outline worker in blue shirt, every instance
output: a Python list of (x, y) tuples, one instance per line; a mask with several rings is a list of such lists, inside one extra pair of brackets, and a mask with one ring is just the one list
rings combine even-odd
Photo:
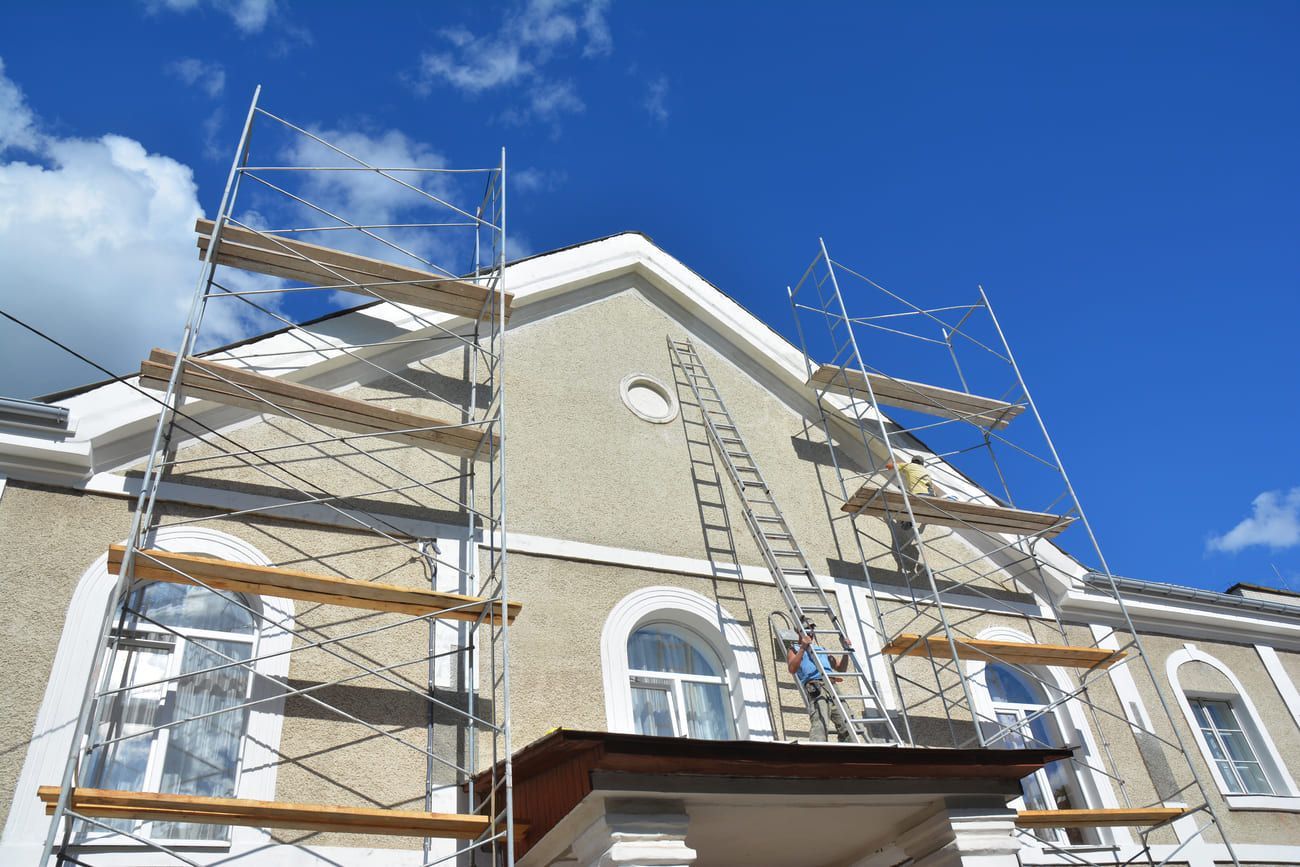
[[(797, 643), (790, 645), (787, 656), (788, 671), (797, 678), (807, 697), (810, 716), (810, 740), (828, 741), (827, 718), (834, 727), (840, 742), (849, 742), (853, 740), (848, 723), (837, 704), (830, 696), (828, 685), (824, 683), (822, 671), (846, 672), (849, 662), (848, 652), (837, 658), (823, 647), (814, 643), (815, 624), (806, 621)], [(844, 641), (846, 652), (853, 649), (847, 637)], [(820, 670), (813, 658), (814, 653), (821, 664)]]

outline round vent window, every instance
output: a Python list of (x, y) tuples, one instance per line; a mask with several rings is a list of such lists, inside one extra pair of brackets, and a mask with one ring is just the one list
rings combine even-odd
[(662, 424), (670, 422), (677, 416), (678, 406), (676, 399), (668, 387), (653, 377), (641, 374), (633, 374), (624, 378), (620, 385), (621, 396), (624, 403), (636, 416), (649, 422)]

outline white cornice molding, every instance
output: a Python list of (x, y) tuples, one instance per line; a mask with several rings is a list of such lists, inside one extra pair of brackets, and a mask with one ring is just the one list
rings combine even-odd
[[(529, 307), (544, 317), (553, 306), (541, 302), (626, 275), (638, 275), (735, 346), (757, 368), (796, 393), (805, 393), (806, 370), (801, 352), (748, 310), (639, 233), (625, 233), (520, 261), (506, 268), (506, 285), (515, 295), (513, 324), (530, 322)], [(118, 381), (57, 402), (71, 411), (71, 438), (55, 443), (47, 437), (0, 434), (0, 472), (16, 479), (86, 489), (94, 487), (92, 480), (144, 458), (155, 423), (158, 404)], [(395, 362), (400, 355), (417, 351), (400, 347), (347, 347), (398, 337), (417, 338), (423, 334), (466, 326), (464, 318), (378, 303), (309, 326), (312, 333), (330, 346), (307, 350), (292, 333), (276, 333), (213, 357), (321, 388), (336, 389), (370, 381), (381, 373), (356, 359)], [(1118, 625), (1123, 618), (1113, 600), (1101, 600), (1081, 589), (1086, 569), (1050, 543), (1039, 543), (1038, 554), (1046, 561), (1050, 592), (1057, 594), (1064, 613), (1090, 623), (1093, 616)], [(1238, 624), (1250, 630), (1248, 640), (1275, 629), (1273, 621), (1247, 618), (1135, 601), (1130, 604), (1147, 626), (1178, 628), (1185, 624)], [(189, 401), (185, 409), (209, 426), (225, 431), (261, 418), (250, 411), (203, 401)], [(939, 472), (940, 483), (980, 501), (988, 496), (955, 473)], [(1300, 622), (1284, 630), (1300, 649)]]
[[(1281, 649), (1300, 650), (1300, 618), (1288, 619), (1264, 612), (1186, 602), (1175, 605), (1168, 600), (1125, 594), (1123, 606), (1139, 631), (1169, 634), (1177, 637), (1246, 644), (1263, 644)], [(1069, 591), (1060, 601), (1059, 606), (1062, 618), (1072, 622), (1104, 624), (1125, 629), (1124, 613), (1115, 599), (1107, 595), (1082, 591)]]

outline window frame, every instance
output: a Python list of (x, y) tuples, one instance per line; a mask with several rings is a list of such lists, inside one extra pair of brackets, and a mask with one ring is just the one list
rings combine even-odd
[[(1202, 651), (1191, 643), (1186, 643), (1166, 659), (1166, 675), (1191, 734), (1217, 788), (1229, 808), (1236, 810), (1261, 810), (1300, 811), (1300, 791), (1251, 698), (1238, 677), (1224, 662)], [(1234, 715), (1274, 791), (1270, 794), (1233, 792), (1203, 732), (1192, 705), (1193, 700), (1225, 701), (1234, 709)], [(1179, 669), (1188, 662), (1200, 662), (1218, 671), (1229, 683), (1231, 691), (1227, 692), (1185, 689), (1180, 682)]]
[[(1189, 695), (1188, 700), (1198, 721), (1198, 727), (1212, 754), (1216, 752), (1209, 742), (1212, 734), (1214, 743), (1218, 745), (1222, 758), (1215, 757), (1215, 762), (1230, 790), (1236, 785), (1231, 794), (1272, 796), (1277, 794), (1274, 784), (1263, 761), (1254, 746), (1259, 734), (1251, 732), (1249, 723), (1242, 720), (1239, 701), (1235, 702), (1230, 698), (1204, 695)], [(1238, 768), (1238, 764), (1254, 764), (1259, 770), (1259, 776), (1263, 778), (1268, 791), (1252, 791)], [(1242, 736), (1243, 745), (1250, 754), (1250, 759), (1235, 759), (1225, 739), (1225, 733), (1234, 733)], [(1222, 705), (1235, 727), (1226, 729), (1221, 727), (1217, 716), (1208, 709), (1211, 704)], [(1231, 772), (1231, 780), (1225, 773), (1225, 764)]]
[[(696, 630), (673, 620), (647, 619), (637, 624), (628, 637), (629, 644), (639, 630), (657, 626), (666, 627), (668, 632), (677, 636), (698, 652), (717, 663), (719, 675), (699, 675), (676, 672), (633, 668), (629, 661), (628, 668), (629, 696), (633, 688), (665, 689), (669, 697), (669, 706), (675, 737), (691, 737), (683, 683), (700, 683), (722, 686), (724, 693), (729, 699), (733, 691), (733, 681), (720, 653), (707, 638)], [(725, 724), (731, 740), (739, 739), (737, 722), (733, 712), (726, 715)], [(635, 682), (638, 678), (648, 681), (663, 681), (667, 684), (666, 688), (653, 684), (639, 684)], [(730, 710), (730, 700), (724, 702), (724, 707)]]
[[(137, 649), (166, 650), (167, 656), (164, 673), (160, 675), (162, 694), (158, 701), (159, 709), (175, 702), (186, 651), (190, 643), (216, 654), (205, 642), (213, 641), (247, 644), (249, 661), (258, 659), (262, 631), (257, 615), (250, 613), (251, 632), (241, 633), (168, 624), (166, 629), (146, 622), (137, 622), (124, 631), (116, 627), (110, 633), (115, 640), (112, 653), (105, 658), (104, 678), (111, 678), (121, 657), (128, 657)], [(159, 836), (152, 834), (155, 824), (177, 824), (166, 820), (141, 820), (129, 831), (137, 836), (166, 847), (224, 847), (231, 843), (235, 825), (214, 826), (225, 830), (224, 836), (216, 838)], [(139, 791), (160, 791), (173, 729), (165, 726), (149, 735), (148, 757)], [(116, 845), (139, 846), (138, 841), (96, 826), (88, 826), (79, 833), (79, 843), (83, 845)], [(247, 708), (235, 752), (236, 760), (233, 770), (232, 791), (238, 795), (245, 764), (245, 751), (249, 739), (252, 708)], [(256, 662), (244, 667), (245, 679), (241, 703), (250, 701), (257, 681)], [(240, 602), (255, 612), (254, 602), (247, 594), (228, 592)], [(107, 763), (95, 769), (102, 775), (108, 767)], [(157, 582), (145, 582), (140, 589)]]
[[(1033, 720), (1042, 719), (1063, 743), (1064, 739), (1055, 709), (1046, 713), (1041, 713), (1050, 702), (1046, 689), (1041, 684), (1029, 683), (1030, 688), (1041, 693), (1042, 702), (1019, 702), (994, 698), (987, 684), (988, 662), (982, 670), (983, 677), (979, 681), (986, 693), (992, 713), (992, 723), (1000, 729), (1008, 727), (1001, 718), (1002, 714), (1014, 715), (1016, 728), (1007, 732), (1003, 737), (1010, 737), (1013, 733), (1030, 748), (1048, 748), (1060, 745), (1044, 743), (1032, 733)], [(1044, 765), (1023, 779), (1032, 779), (1043, 801), (1042, 807), (1030, 807), (1022, 779), (1022, 795), (1011, 803), (1018, 809), (1058, 809), (1052, 800), (1053, 787), (1048, 769)], [(1068, 828), (1034, 828), (1033, 835), (1056, 847), (1097, 845), (1096, 831), (1087, 829), (1079, 829), (1076, 835), (1084, 839), (1070, 841)], [(1069, 808), (1085, 808), (1089, 806), (1087, 791), (1073, 768), (1065, 770), (1070, 778), (1067, 788), (1078, 802)], [(1002, 663), (993, 663), (1007, 669), (1016, 678), (1022, 677), (1012, 666)]]
[(650, 622), (665, 622), (677, 624), (703, 636), (720, 660), (729, 678), (729, 699), (736, 740), (773, 740), (775, 733), (761, 660), (746, 627), (716, 601), (682, 587), (652, 586), (633, 591), (613, 606), (602, 629), (600, 647), (607, 727), (609, 731), (632, 734), (636, 732), (629, 677), (628, 640), (637, 627)]
[[(95, 656), (97, 642), (85, 640), (87, 635), (98, 635), (118, 577), (109, 574), (106, 553), (89, 565), (78, 579), (70, 601), (49, 676), (0, 841), (0, 854), (41, 849), (50, 824), (42, 803), (36, 796), (37, 788), (61, 777), (72, 745), (72, 733)], [(263, 615), (258, 624), (259, 644), (250, 715), (245, 731), (236, 798), (275, 801), (284, 717), (284, 690), (278, 684), (287, 678), (296, 610), (293, 599), (260, 596), (248, 598), (249, 605)], [(228, 533), (205, 527), (182, 525), (159, 527), (153, 544), (156, 548), (175, 553), (190, 552), (251, 565), (268, 566), (273, 562), (252, 544)], [(209, 852), (258, 850), (275, 845), (269, 830), (235, 825), (229, 841), (187, 841), (174, 847), (178, 851)], [(123, 835), (103, 848), (129, 855), (132, 867), (161, 867), (175, 863), (174, 857), (141, 851), (141, 844)], [(110, 854), (106, 863), (118, 863)]]
[[(1095, 770), (1087, 765), (1096, 756), (1102, 755), (1079, 698), (1071, 697), (1053, 709), (1054, 724), (1063, 741), (1074, 746), (1083, 762), (1072, 765), (1071, 770), (1086, 807), (1117, 809), (1122, 807), (1109, 777), (1103, 770)], [(996, 719), (992, 699), (984, 677), (986, 662), (978, 660), (964, 662), (966, 677), (973, 687), (972, 696), (977, 719), (987, 721)], [(1043, 673), (1041, 687), (1050, 694), (1069, 695), (1077, 688), (1068, 673), (1059, 666), (1035, 666)], [(1123, 847), (1135, 845), (1134, 835), (1125, 827), (1094, 828), (1097, 843), (1080, 844), (1081, 849), (1093, 848), (1099, 845)], [(1030, 636), (1012, 627), (996, 626), (984, 629), (976, 635), (976, 639), (1034, 644)], [(1067, 848), (1075, 844), (1050, 843), (1052, 847)], [(1023, 845), (1029, 848), (1032, 837), (1022, 837)], [(1082, 742), (1074, 744), (1076, 737)]]

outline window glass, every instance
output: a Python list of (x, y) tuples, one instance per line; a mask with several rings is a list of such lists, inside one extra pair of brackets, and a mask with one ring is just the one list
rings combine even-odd
[(633, 709), (638, 733), (670, 737), (675, 735), (671, 685), (666, 682), (659, 684), (648, 683), (641, 681), (632, 687)]
[(1193, 698), (1189, 701), (1202, 738), (1230, 794), (1274, 794), (1274, 788), (1259, 758), (1251, 737), (1243, 727), (1238, 716), (1238, 710), (1231, 701)]
[(688, 633), (680, 628), (665, 624), (654, 624), (636, 629), (629, 641), (629, 667), (641, 670), (712, 676), (719, 676), (720, 665), (710, 659), (691, 640)]
[(637, 732), (642, 734), (710, 739), (731, 739), (737, 735), (726, 670), (718, 656), (702, 637), (688, 629), (671, 623), (650, 623), (637, 628), (628, 639), (628, 661), (633, 717)]
[(1022, 704), (1044, 704), (1041, 690), (1027, 678), (1006, 665), (990, 663), (985, 669), (985, 680), (992, 701)]
[[(202, 587), (155, 582), (134, 591), (127, 599), (119, 628), (114, 630), (105, 702), (95, 742), (102, 745), (91, 754), (86, 777), (97, 788), (221, 797), (234, 797), (240, 751), (248, 719), (247, 703), (252, 674), (246, 667), (234, 664), (254, 656), (255, 622), (252, 613)], [(229, 826), (181, 824), (159, 821), (111, 820), (109, 826), (156, 840), (229, 840)], [(84, 839), (103, 836), (103, 829), (86, 828)]]
[(159, 624), (168, 627), (252, 635), (255, 629), (253, 615), (224, 597), (197, 585), (153, 582), (133, 592), (127, 603), (126, 627), (130, 629), (157, 629)]
[[(1001, 663), (988, 663), (984, 669), (984, 682), (993, 706), (998, 735), (995, 746), (1014, 749), (1058, 747), (1063, 744), (1056, 721), (1055, 712), (1047, 709), (1046, 691), (1028, 675)], [(1073, 769), (1065, 762), (1054, 762), (1022, 779), (1023, 809), (1069, 809), (1087, 806)], [(1038, 828), (1033, 831), (1042, 840), (1053, 843), (1082, 845), (1096, 842), (1094, 832), (1076, 828)]]

